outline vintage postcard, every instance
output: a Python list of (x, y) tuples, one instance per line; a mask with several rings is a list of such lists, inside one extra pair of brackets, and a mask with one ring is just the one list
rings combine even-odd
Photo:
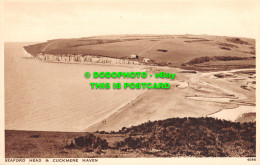
[(257, 115), (259, 98), (257, 94), (257, 74), (259, 38), (260, 34), (259, 2), (255, 0), (150, 0), (146, 1), (100, 0), (69, 1), (53, 0), (36, 1), (28, 0), (1, 0), (1, 133), (1, 164), (136, 164), (251, 164), (260, 164), (257, 154), (260, 147), (257, 137)]

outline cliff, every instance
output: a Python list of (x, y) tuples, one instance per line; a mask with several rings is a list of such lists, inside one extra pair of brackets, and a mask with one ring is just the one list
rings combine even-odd
[(55, 54), (57, 55), (49, 54), (45, 54), (42, 53), (38, 54), (34, 57), (36, 58), (43, 61), (58, 62), (68, 62), (88, 63), (99, 63), (118, 64), (123, 64), (136, 65), (140, 65), (141, 63), (137, 61), (126, 59), (119, 59), (107, 57), (98, 56), (88, 55), (82, 55), (78, 54), (74, 55), (70, 54)]
[[(222, 36), (196, 35), (152, 35), (148, 36), (144, 35), (117, 35), (113, 36), (102, 36), (79, 38), (50, 40), (42, 43), (26, 46), (24, 48), (29, 54), (42, 60), (51, 61), (61, 61), (66, 62), (70, 61), (77, 62), (112, 63), (117, 64), (137, 64), (141, 63), (177, 67), (185, 69), (198, 70), (223, 70), (247, 68), (255, 68), (255, 40), (248, 38), (238, 38)], [(205, 56), (212, 60), (210, 60), (197, 64), (196, 62), (201, 61)], [(136, 54), (140, 59), (132, 59), (131, 55)], [(141, 61), (148, 58), (150, 60)], [(188, 65), (189, 61), (192, 63)]]

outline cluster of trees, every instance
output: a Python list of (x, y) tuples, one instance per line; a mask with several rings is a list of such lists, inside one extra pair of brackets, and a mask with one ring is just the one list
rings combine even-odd
[(166, 52), (169, 50), (163, 49), (157, 49), (157, 51)]
[(106, 139), (102, 139), (98, 136), (93, 135), (95, 134), (89, 133), (87, 135), (74, 138), (74, 141), (71, 141), (70, 145), (66, 146), (68, 148), (72, 148), (85, 149), (85, 151), (90, 152), (95, 150), (96, 149), (103, 150), (108, 148), (108, 143)]
[(191, 65), (198, 64), (211, 61), (226, 61), (241, 60), (247, 60), (256, 58), (254, 57), (245, 57), (229, 56), (214, 56), (212, 57), (206, 56), (202, 57), (195, 58), (183, 64), (184, 65)]
[(230, 38), (226, 40), (237, 44), (244, 44), (248, 45), (249, 43), (245, 41), (241, 40), (243, 39), (237, 38)]
[[(169, 153), (169, 155), (180, 156), (212, 156), (216, 157), (229, 156), (255, 156), (256, 148), (256, 123), (236, 123), (223, 120), (219, 120), (211, 118), (172, 118), (174, 119), (160, 120), (162, 121), (149, 122), (129, 128), (124, 128), (117, 132), (118, 133), (129, 134), (129, 136), (122, 141), (117, 143), (117, 148), (128, 148), (135, 149), (140, 148), (161, 150)], [(134, 131), (135, 135), (132, 134)]]
[[(89, 134), (74, 139), (70, 146), (74, 148), (84, 148), (89, 151), (97, 148), (104, 149), (114, 149), (123, 151), (136, 150), (147, 153), (158, 154), (153, 152), (154, 150), (167, 155), (165, 156), (184, 156), (207, 157), (226, 157), (230, 156), (235, 157), (254, 157), (256, 154), (256, 122), (244, 123), (239, 123), (211, 118), (172, 118), (170, 119), (162, 120), (151, 122), (150, 121), (137, 126), (133, 126), (128, 128), (124, 127), (120, 130), (116, 132), (110, 132), (100, 131), (99, 134), (110, 134), (109, 138), (114, 134), (118, 134), (125, 135), (125, 138), (109, 145), (106, 140), (96, 136), (93, 134)], [(99, 135), (105, 137), (107, 136)]]

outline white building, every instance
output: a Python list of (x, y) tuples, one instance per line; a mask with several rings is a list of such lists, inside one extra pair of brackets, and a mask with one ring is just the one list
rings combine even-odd
[(147, 63), (151, 61), (149, 60), (151, 59), (145, 58), (144, 57), (143, 62)]
[(139, 56), (137, 54), (133, 54), (129, 56), (131, 57), (129, 58), (133, 59), (137, 59)]

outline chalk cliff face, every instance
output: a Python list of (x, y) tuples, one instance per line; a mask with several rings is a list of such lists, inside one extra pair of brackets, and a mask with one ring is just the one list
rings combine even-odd
[(137, 61), (125, 59), (119, 59), (107, 57), (98, 56), (88, 55), (83, 55), (61, 54), (54, 54), (56, 55), (50, 54), (45, 54), (42, 53), (38, 54), (34, 57), (36, 58), (43, 61), (58, 62), (63, 62), (72, 63), (70, 62), (77, 63), (99, 63), (118, 64), (123, 64), (136, 65), (140, 65), (141, 63)]
[(34, 57), (24, 49), (23, 48), (23, 53), (24, 57)]

